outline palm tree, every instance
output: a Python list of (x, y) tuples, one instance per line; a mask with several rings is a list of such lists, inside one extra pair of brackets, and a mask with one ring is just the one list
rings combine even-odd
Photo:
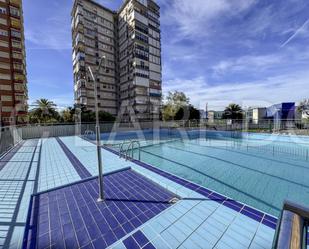
[(301, 101), (298, 107), (298, 111), (302, 113), (304, 113), (309, 116), (309, 99), (304, 99), (306, 100)]
[(228, 119), (236, 120), (244, 118), (243, 117), (243, 111), (240, 105), (232, 103), (233, 104), (231, 104), (225, 108), (223, 116), (223, 118)]
[(36, 107), (30, 111), (30, 114), (36, 118), (41, 124), (41, 122), (45, 123), (51, 121), (49, 120), (53, 120), (53, 121), (57, 119), (59, 115), (57, 111), (55, 109), (56, 105), (51, 101), (42, 98), (36, 101), (35, 104)]

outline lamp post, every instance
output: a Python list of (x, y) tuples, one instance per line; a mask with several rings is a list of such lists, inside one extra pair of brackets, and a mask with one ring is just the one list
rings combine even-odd
[(99, 202), (103, 202), (104, 200), (103, 182), (103, 178), (102, 173), (103, 175), (102, 162), (101, 148), (100, 135), (99, 116), (98, 106), (97, 91), (97, 77), (99, 73), (101, 67), (104, 61), (104, 68), (106, 68), (106, 58), (107, 57), (103, 56), (100, 61), (99, 65), (97, 69), (96, 75), (94, 75), (90, 66), (88, 68), (89, 71), (94, 83), (95, 106), (96, 122), (96, 141), (97, 151), (98, 169), (99, 175), (98, 179), (99, 183), (99, 196), (97, 200)]

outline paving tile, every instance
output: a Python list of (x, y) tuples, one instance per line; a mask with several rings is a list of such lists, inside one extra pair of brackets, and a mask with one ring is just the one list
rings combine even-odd
[[(172, 205), (168, 203), (175, 195), (150, 181), (146, 178), (131, 170), (125, 170), (109, 175), (103, 177), (106, 201), (102, 203), (96, 202), (98, 194), (98, 184), (97, 179), (92, 179), (38, 195), (40, 201), (39, 206), (39, 213), (33, 215), (38, 215), (39, 219), (36, 226), (42, 237), (30, 237), (29, 239), (36, 242), (37, 248), (44, 248), (49, 238), (51, 244), (56, 244), (54, 240), (57, 236), (46, 237), (51, 227), (55, 230), (61, 231), (64, 237), (64, 244), (74, 247), (77, 244), (79, 248), (90, 247), (97, 248), (100, 241), (104, 241), (104, 247), (111, 245), (150, 219), (144, 214), (150, 210), (155, 216)], [(147, 245), (149, 241), (142, 231), (138, 231), (122, 243), (127, 247), (134, 248), (135, 244), (139, 247)], [(50, 213), (48, 221), (42, 219), (42, 217), (46, 217), (45, 212)]]

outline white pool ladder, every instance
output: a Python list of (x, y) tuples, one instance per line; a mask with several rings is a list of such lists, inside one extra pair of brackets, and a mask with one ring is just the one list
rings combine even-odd
[(129, 140), (125, 140), (120, 144), (119, 151), (119, 156), (120, 158), (125, 157), (125, 154), (124, 145), (132, 143), (131, 142), (131, 140), (127, 141)]
[(87, 136), (91, 135), (92, 136), (96, 134), (91, 130), (86, 130), (84, 133), (85, 136)]
[[(134, 145), (137, 145), (138, 153), (138, 160), (142, 159), (141, 158), (141, 154), (140, 143), (138, 140), (135, 140), (131, 141), (125, 141), (121, 144), (119, 152), (119, 157), (124, 157), (127, 161), (129, 158), (129, 151), (131, 148), (131, 158), (133, 158), (134, 154), (134, 149), (135, 149)], [(125, 151), (124, 149), (124, 145), (129, 143), (129, 144)]]

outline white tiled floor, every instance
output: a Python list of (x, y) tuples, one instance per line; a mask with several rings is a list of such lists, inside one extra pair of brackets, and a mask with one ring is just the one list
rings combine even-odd
[[(0, 248), (3, 248), (7, 235), (11, 233), (11, 243), (8, 248), (20, 248), (23, 234), (24, 228), (21, 224), (25, 223), (29, 204), (30, 197), (33, 192), (38, 161), (40, 143), (37, 144), (37, 140), (33, 140), (31, 141), (26, 141), (20, 149), (16, 153), (0, 172)], [(28, 174), (29, 168), (30, 169), (29, 176)]]
[[(71, 151), (87, 169), (93, 176), (98, 175), (96, 147), (95, 145), (79, 137), (75, 136), (76, 137), (62, 137), (61, 139), (65, 144)], [(132, 163), (123, 159), (121, 159), (113, 154), (107, 151), (102, 149), (103, 169), (105, 174), (106, 173), (130, 166)]]
[(47, 139), (43, 139), (43, 144), (41, 154), (40, 170), (39, 181), (39, 191), (42, 191), (53, 188), (70, 183), (77, 181), (81, 179), (68, 158), (67, 157), (58, 143), (55, 138), (51, 138)]

